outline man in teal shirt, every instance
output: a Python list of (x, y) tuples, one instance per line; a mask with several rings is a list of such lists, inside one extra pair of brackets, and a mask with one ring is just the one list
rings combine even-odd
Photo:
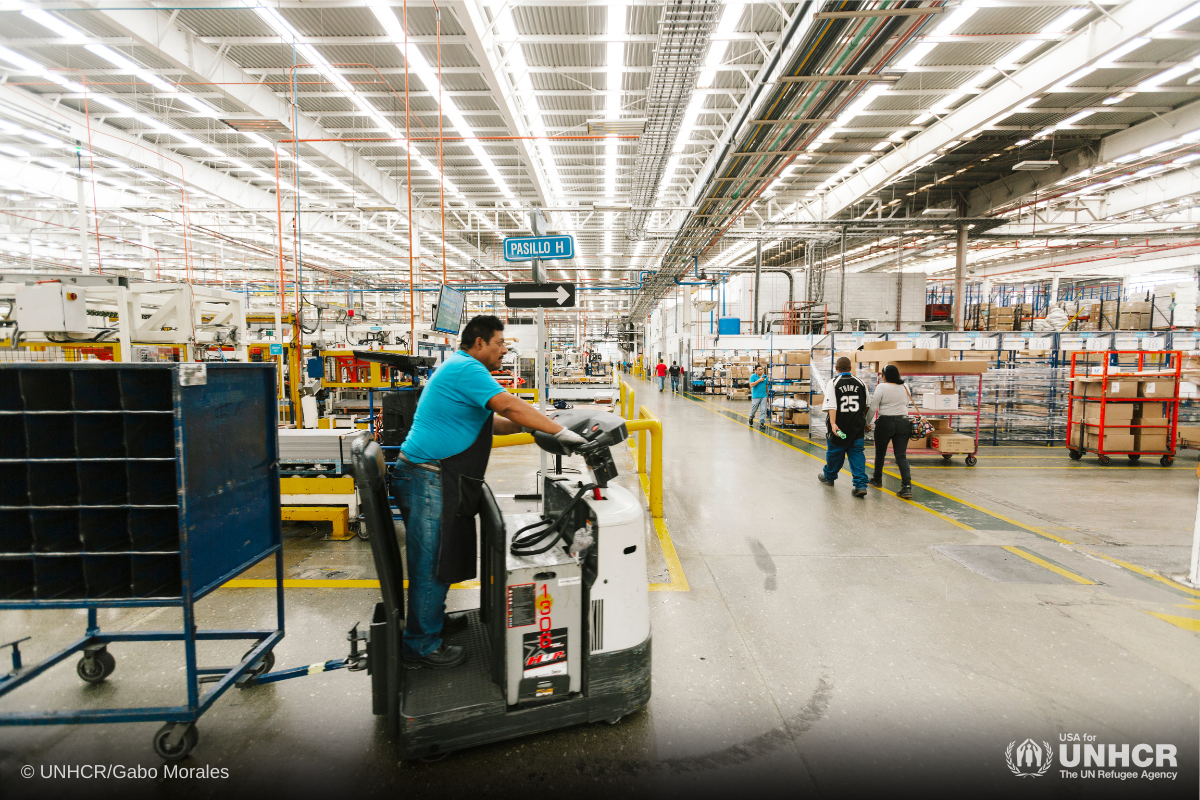
[(759, 429), (765, 429), (768, 414), (767, 399), (768, 381), (765, 375), (765, 371), (763, 365), (758, 365), (750, 379), (751, 399), (750, 426), (753, 427), (756, 413), (761, 412)]
[[(445, 603), (450, 583), (439, 576), (448, 560), (442, 549), (446, 531), (457, 537), (453, 526), (443, 527), (443, 494), (452, 510), (461, 514), (462, 486), (482, 483), (492, 436), (538, 430), (554, 435), (569, 451), (587, 443), (582, 437), (550, 419), (528, 403), (503, 389), (490, 372), (499, 368), (506, 351), (502, 323), (497, 317), (481, 315), (469, 321), (462, 333), (460, 349), (438, 367), (423, 389), (410, 431), (404, 441), (393, 472), (392, 489), (405, 523), (408, 579), (408, 604), (402, 650), (405, 668), (445, 668), (460, 665), (466, 658), (464, 647), (447, 645), (441, 639), (447, 621), (453, 631), (465, 626), (465, 617), (446, 620)], [(469, 541), (474, 544), (473, 521)], [(475, 510), (468, 509), (471, 521)]]

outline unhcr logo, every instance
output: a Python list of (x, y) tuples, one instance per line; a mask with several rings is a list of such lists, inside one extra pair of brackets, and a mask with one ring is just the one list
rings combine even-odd
[(1010, 743), (1006, 751), (1006, 761), (1011, 772), (1019, 777), (1041, 777), (1050, 769), (1053, 759), (1053, 752), (1048, 742), (1044, 742), (1040, 745), (1032, 739), (1028, 738), (1018, 745), (1015, 741)]

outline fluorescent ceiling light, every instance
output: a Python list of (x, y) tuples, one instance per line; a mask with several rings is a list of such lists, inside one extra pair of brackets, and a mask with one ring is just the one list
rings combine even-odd
[(79, 31), (62, 20), (40, 9), (27, 9), (22, 11), (22, 15), (55, 32), (68, 39), (87, 39), (86, 35)]
[(1200, 15), (1200, 3), (1196, 3), (1183, 11), (1176, 14), (1154, 28), (1152, 33), (1163, 33), (1173, 31), (1186, 24)]

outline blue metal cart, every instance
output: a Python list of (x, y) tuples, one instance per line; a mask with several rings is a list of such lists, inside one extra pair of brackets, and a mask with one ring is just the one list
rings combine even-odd
[[(127, 642), (183, 641), (186, 670), (186, 705), (0, 713), (0, 725), (164, 721), (152, 742), (157, 754), (170, 762), (184, 758), (197, 743), (196, 720), (231, 686), (265, 682), (274, 660), (272, 648), (285, 636), (275, 373), (271, 364), (165, 364), (17, 363), (0, 365), (0, 609), (87, 608), (87, 628), (78, 640), (33, 666), (22, 664), (19, 641), (9, 643), (14, 671), (0, 678), (1, 697), (78, 653), (78, 677), (92, 684), (106, 680), (116, 667), (108, 645)], [(239, 573), (274, 554), (277, 622), (272, 630), (196, 630), (195, 603)], [(99, 607), (181, 607), (183, 630), (104, 632), (96, 621)], [(238, 665), (198, 667), (197, 641), (242, 640), (252, 643)], [(270, 681), (294, 675), (274, 673)]]

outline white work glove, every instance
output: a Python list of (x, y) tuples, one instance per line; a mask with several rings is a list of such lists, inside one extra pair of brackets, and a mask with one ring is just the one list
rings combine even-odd
[(552, 435), (569, 452), (573, 452), (588, 444), (587, 440), (570, 429), (564, 427), (558, 432)]

